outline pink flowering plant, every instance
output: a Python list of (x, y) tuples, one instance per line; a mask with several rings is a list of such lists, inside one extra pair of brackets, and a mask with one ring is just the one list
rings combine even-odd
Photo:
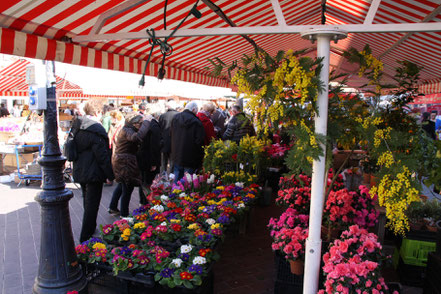
[(283, 165), (284, 159), (286, 155), (289, 150), (290, 149), (288, 145), (276, 143), (277, 144), (273, 144), (265, 146), (264, 149), (265, 154), (268, 158), (271, 166), (275, 167), (279, 167)]
[(324, 221), (329, 224), (330, 222), (335, 227), (346, 227), (350, 224), (352, 224), (353, 217), (355, 213), (355, 210), (353, 206), (354, 199), (353, 198), (353, 194), (346, 189), (335, 191), (331, 191), (328, 196), (325, 206), (324, 215)]
[(373, 293), (377, 294), (384, 293), (389, 293), (383, 278), (381, 276), (381, 263), (382, 259), (381, 252), (381, 246), (377, 239), (376, 235), (365, 230), (356, 225), (351, 225), (349, 229), (343, 232), (340, 238), (331, 243), (329, 252), (325, 253), (323, 257), (324, 265), (323, 270), (326, 277), (325, 286), (325, 290), (320, 290), (318, 294), (331, 293), (355, 293), (359, 294), (368, 293)]
[(369, 193), (369, 188), (363, 185), (360, 185), (358, 191), (359, 192), (352, 192), (353, 198), (353, 203), (354, 213), (353, 222), (363, 228), (370, 228), (375, 226), (378, 221), (379, 211), (377, 211), (375, 207), (375, 202), (377, 201), (377, 197), (376, 193), (373, 198)]
[[(276, 204), (282, 206), (287, 206), (295, 209), (301, 213), (309, 213), (310, 202), (311, 194), (311, 177), (304, 174), (298, 175), (293, 175), (286, 177), (281, 177), (279, 183), (279, 188), (278, 195), (276, 199)], [(338, 175), (333, 181), (334, 175), (331, 168), (328, 173), (327, 186), (328, 190), (330, 186), (332, 191), (336, 191), (343, 188), (344, 184), (342, 175)]]
[(303, 260), (305, 252), (305, 242), (308, 235), (308, 224), (309, 216), (304, 214), (299, 214), (294, 208), (288, 208), (280, 217), (279, 219), (271, 218), (268, 226), (272, 232), (270, 234), (273, 239), (272, 247), (273, 251), (280, 252), (286, 259), (295, 260)]

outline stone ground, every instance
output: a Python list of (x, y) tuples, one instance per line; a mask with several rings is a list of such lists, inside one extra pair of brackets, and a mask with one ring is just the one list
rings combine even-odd
[[(40, 190), (39, 183), (33, 183), (29, 186), (11, 184), (0, 184), (0, 294), (9, 294), (32, 293), (32, 287), (37, 274), (40, 242), (40, 206), (33, 198)], [(220, 249), (221, 259), (214, 267), (215, 279), (214, 289), (216, 294), (244, 293), (263, 294), (274, 292), (275, 271), (274, 262), (274, 256), (270, 248), (271, 240), (266, 226), (270, 217), (277, 217), (282, 210), (274, 205), (267, 207), (256, 207), (251, 216), (251, 222), (245, 234), (228, 235)], [(82, 212), (83, 214), (81, 192), (72, 184), (68, 184), (68, 188), (72, 189), (74, 193), (73, 199), (69, 202), (72, 227), (74, 238), (78, 243), (81, 226)], [(114, 187), (104, 187), (97, 223), (102, 224), (112, 223), (116, 218), (107, 213), (107, 209)], [(131, 210), (136, 208), (139, 202), (137, 190), (134, 191), (130, 205)], [(421, 289), (415, 288), (405, 288), (404, 294), (417, 294), (422, 293)]]

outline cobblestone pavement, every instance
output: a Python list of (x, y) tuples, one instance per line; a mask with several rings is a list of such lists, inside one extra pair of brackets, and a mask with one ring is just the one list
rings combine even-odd
[[(40, 206), (34, 199), (37, 193), (41, 191), (38, 183), (17, 187), (15, 183), (0, 185), (0, 294), (9, 294), (32, 293), (32, 287), (37, 274), (40, 239)], [(216, 294), (245, 294), (249, 293), (258, 294), (268, 294), (274, 292), (275, 271), (274, 258), (270, 245), (271, 239), (266, 226), (270, 217), (278, 217), (282, 210), (274, 205), (267, 207), (255, 207), (250, 219), (250, 223), (245, 234), (228, 235), (225, 241), (220, 248), (221, 259), (214, 265), (215, 281), (214, 288)], [(73, 184), (67, 184), (68, 188), (72, 189), (74, 196), (69, 202), (72, 227), (75, 242), (77, 242), (80, 234), (83, 209), (81, 193)], [(107, 208), (111, 198), (111, 194), (115, 186), (111, 187), (104, 187), (100, 208), (97, 220), (98, 224), (106, 224), (111, 223), (117, 218), (107, 213)], [(130, 209), (132, 210), (138, 207), (139, 200), (137, 188), (131, 198)], [(423, 293), (419, 288), (407, 288), (402, 294), (410, 294)]]

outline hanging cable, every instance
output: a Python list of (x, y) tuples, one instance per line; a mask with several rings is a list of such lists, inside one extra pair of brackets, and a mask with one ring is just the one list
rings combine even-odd
[[(157, 38), (156, 38), (154, 29), (147, 29), (146, 32), (149, 36), (149, 43), (152, 47), (148, 56), (141, 79), (139, 82), (139, 86), (145, 86), (145, 73), (153, 52), (155, 46), (158, 45), (163, 56), (161, 64), (161, 67), (158, 72), (158, 79), (162, 79), (165, 75), (166, 71), (165, 71), (164, 67), (166, 56), (170, 56), (173, 52), (173, 48), (167, 41), (172, 37), (185, 21), (189, 16), (191, 14), (198, 18), (201, 18), (201, 13), (197, 10), (197, 6), (200, 0), (197, 0), (185, 17), (181, 21), (173, 30), (170, 35), (166, 37), (163, 41)], [(166, 29), (166, 13), (168, 0), (166, 0), (164, 8), (164, 29)]]
[(322, 0), (321, 7), (321, 23), (322, 25), (326, 24), (326, 14), (325, 16), (326, 10), (326, 0)]

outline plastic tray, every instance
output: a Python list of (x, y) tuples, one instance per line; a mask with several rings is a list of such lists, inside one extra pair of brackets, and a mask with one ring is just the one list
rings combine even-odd
[(403, 239), (400, 250), (400, 255), (404, 262), (406, 264), (418, 266), (426, 266), (427, 263), (428, 253), (436, 251), (436, 242), (418, 241), (420, 240)]

